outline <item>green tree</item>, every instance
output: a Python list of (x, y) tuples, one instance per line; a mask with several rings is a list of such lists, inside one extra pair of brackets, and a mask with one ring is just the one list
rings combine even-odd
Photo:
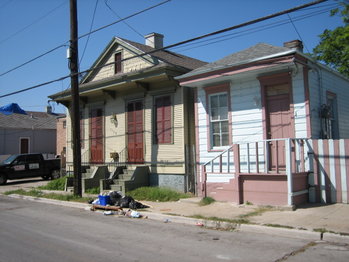
[(349, 0), (344, 0), (340, 2), (340, 7), (335, 9), (331, 11), (331, 16), (338, 15), (342, 17), (343, 22), (343, 26), (338, 27), (333, 30), (326, 29), (320, 36), (320, 42), (313, 50), (316, 59), (323, 62), (327, 65), (337, 70), (345, 76), (349, 77)]

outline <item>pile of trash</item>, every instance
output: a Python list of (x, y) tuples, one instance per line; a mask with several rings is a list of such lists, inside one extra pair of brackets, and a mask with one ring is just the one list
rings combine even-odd
[[(113, 214), (123, 215), (128, 217), (139, 218), (144, 217), (138, 212), (134, 210), (141, 208), (147, 208), (149, 207), (135, 200), (130, 196), (123, 196), (121, 192), (115, 191), (111, 191), (109, 192), (105, 192), (99, 195), (97, 199), (89, 201), (89, 204), (92, 204), (93, 210), (99, 207), (101, 207), (107, 211), (104, 211), (104, 215), (115, 215)], [(128, 208), (130, 209), (124, 212), (123, 208)]]

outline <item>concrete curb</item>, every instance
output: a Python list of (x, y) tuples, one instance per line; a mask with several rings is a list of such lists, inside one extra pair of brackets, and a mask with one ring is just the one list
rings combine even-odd
[(90, 205), (89, 204), (74, 202), (68, 201), (64, 201), (51, 199), (35, 197), (19, 195), (17, 194), (10, 194), (12, 195), (8, 195), (8, 197), (19, 199), (22, 199), (31, 201), (35, 201), (40, 203), (51, 204), (56, 205), (69, 207), (83, 209), (90, 207)]
[(349, 244), (349, 236), (340, 235), (331, 233), (323, 233), (323, 237), (322, 240), (329, 242), (336, 242), (345, 243)]
[(280, 236), (285, 236), (295, 238), (308, 240), (312, 241), (316, 241), (321, 240), (321, 233), (319, 232), (315, 232), (304, 230), (294, 229), (282, 228), (274, 227), (259, 225), (244, 224), (240, 224), (237, 230), (243, 232), (263, 233), (266, 234)]
[[(165, 223), (178, 223), (216, 229), (233, 230), (240, 232), (259, 233), (272, 235), (302, 239), (312, 241), (324, 240), (325, 241), (332, 242), (349, 243), (349, 236), (345, 236), (331, 233), (323, 233), (304, 230), (273, 227), (261, 225), (246, 224), (242, 224), (209, 220), (192, 218), (181, 216), (176, 216), (159, 213), (148, 212), (146, 211), (139, 212), (144, 216), (146, 216), (150, 219), (164, 222)], [(56, 205), (87, 210), (90, 210), (91, 204), (65, 201), (42, 198), (12, 194), (7, 197), (27, 200), (36, 202)]]

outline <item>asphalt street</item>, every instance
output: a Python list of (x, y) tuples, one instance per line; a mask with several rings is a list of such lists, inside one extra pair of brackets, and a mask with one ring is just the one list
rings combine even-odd
[(0, 195), (0, 258), (0, 262), (64, 261), (197, 261), (316, 261), (310, 258), (316, 258), (317, 261), (348, 261), (348, 246), (324, 242), (310, 242), (305, 240), (254, 233), (221, 231), (207, 229), (201, 227), (161, 222), (148, 219), (136, 219), (114, 216), (106, 216), (101, 213), (81, 209), (52, 205), (19, 199), (10, 198), (6, 196)]

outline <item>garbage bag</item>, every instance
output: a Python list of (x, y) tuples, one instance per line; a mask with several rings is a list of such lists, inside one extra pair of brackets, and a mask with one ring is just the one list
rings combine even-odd
[(110, 199), (110, 205), (114, 205), (118, 206), (119, 205), (119, 201), (122, 197), (123, 196), (116, 191), (114, 191), (109, 193)]
[(119, 206), (122, 208), (129, 208), (129, 205), (131, 201), (135, 201), (134, 200), (131, 196), (126, 196), (122, 197), (119, 201)]

